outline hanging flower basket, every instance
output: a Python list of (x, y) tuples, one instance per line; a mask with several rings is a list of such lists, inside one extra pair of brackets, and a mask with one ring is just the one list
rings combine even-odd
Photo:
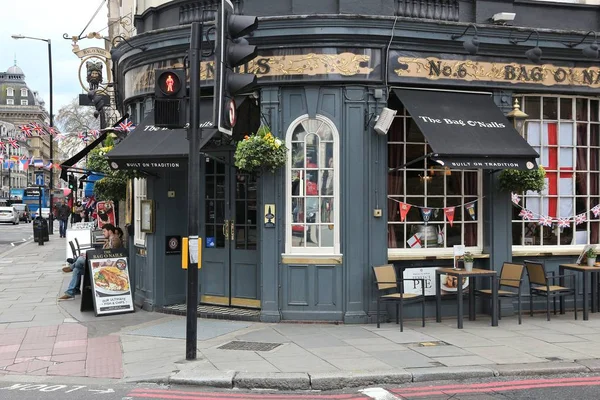
[(245, 136), (244, 139), (237, 143), (235, 154), (235, 166), (245, 172), (252, 174), (259, 174), (266, 171), (274, 172), (279, 168), (285, 165), (287, 160), (287, 149), (283, 141), (274, 137), (267, 126), (261, 126), (255, 134), (249, 136)]
[(538, 169), (526, 170), (506, 169), (501, 172), (499, 176), (499, 180), (500, 188), (504, 191), (519, 193), (522, 193), (528, 191), (540, 192), (544, 189), (546, 173), (543, 167), (540, 165)]

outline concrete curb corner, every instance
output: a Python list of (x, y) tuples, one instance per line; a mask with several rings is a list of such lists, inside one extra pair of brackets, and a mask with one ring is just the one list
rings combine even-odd
[(590, 369), (584, 365), (582, 365), (572, 362), (550, 362), (546, 363), (513, 364), (495, 365), (491, 367), (494, 371), (496, 376), (524, 376), (547, 375), (555, 374), (578, 373), (583, 373), (590, 372)]
[(266, 389), (289, 390), (310, 390), (310, 376), (306, 373), (261, 373), (239, 372), (233, 377), (233, 387), (241, 389)]
[(310, 374), (311, 388), (314, 390), (334, 390), (353, 387), (359, 387), (377, 385), (400, 384), (412, 382), (412, 374), (401, 370), (393, 372), (388, 371), (374, 372), (323, 372)]
[(171, 375), (168, 380), (170, 384), (193, 385), (198, 386), (209, 387), (226, 388), (231, 389), (233, 386), (234, 378), (236, 374), (234, 371), (225, 371), (227, 372), (213, 371), (183, 370)]

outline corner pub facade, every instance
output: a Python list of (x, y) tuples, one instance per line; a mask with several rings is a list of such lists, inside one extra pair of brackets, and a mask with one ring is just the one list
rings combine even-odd
[[(408, 277), (432, 277), (434, 268), (453, 264), (453, 245), (462, 245), (475, 256), (475, 267), (500, 271), (504, 261), (541, 260), (551, 272), (561, 263), (574, 261), (585, 245), (599, 243), (600, 220), (592, 210), (600, 201), (600, 72), (595, 34), (600, 28), (600, 7), (593, 1), (480, 0), (476, 1), (350, 0), (234, 1), (237, 13), (259, 16), (259, 27), (248, 40), (259, 47), (259, 55), (246, 68), (258, 75), (258, 88), (238, 106), (238, 123), (231, 141), (206, 128), (201, 169), (201, 235), (204, 240), (199, 292), (201, 304), (225, 307), (234, 316), (252, 310), (254, 318), (270, 323), (285, 320), (366, 323), (375, 321), (376, 294), (371, 266), (392, 263)], [(139, 1), (135, 18), (136, 34), (112, 50), (119, 108), (129, 113), (137, 128), (107, 156), (113, 168), (137, 168), (149, 174), (132, 184), (133, 224), (130, 252), (136, 304), (152, 311), (185, 304), (186, 273), (181, 267), (181, 256), (168, 243), (187, 234), (187, 143), (184, 130), (160, 130), (153, 126), (154, 70), (182, 65), (189, 46), (190, 22), (200, 20), (203, 8), (216, 9), (216, 1), (154, 1), (152, 8)], [(262, 122), (289, 147), (288, 166), (256, 178), (235, 170), (233, 156), (235, 141), (255, 131)], [(544, 165), (548, 175), (544, 192), (520, 194), (518, 204), (498, 184), (499, 171), (505, 168), (529, 169)], [(211, 127), (213, 66), (210, 58), (202, 62), (202, 125)], [(156, 226), (147, 233), (140, 229), (142, 200), (153, 200)], [(397, 112), (386, 135), (376, 133), (374, 126), (384, 107)], [(528, 116), (522, 128), (506, 118), (516, 101)], [(542, 51), (541, 60), (532, 61), (524, 53), (537, 45)], [(443, 314), (455, 312), (453, 295), (443, 302)], [(513, 21), (492, 21), (497, 13), (515, 13)], [(503, 315), (514, 313), (512, 303), (502, 302)], [(434, 301), (427, 301), (427, 315), (433, 316)], [(541, 217), (552, 217), (551, 226), (540, 225)], [(530, 220), (519, 217), (523, 210), (531, 212)], [(409, 305), (406, 315), (419, 315)]]

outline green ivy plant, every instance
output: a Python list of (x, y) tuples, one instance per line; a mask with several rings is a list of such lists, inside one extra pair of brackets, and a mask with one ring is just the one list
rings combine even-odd
[(526, 170), (506, 169), (501, 172), (499, 176), (499, 182), (501, 190), (518, 193), (529, 191), (540, 192), (544, 189), (546, 172), (541, 165), (538, 169)]
[(259, 174), (265, 171), (275, 172), (279, 168), (285, 165), (287, 160), (287, 148), (282, 140), (274, 137), (270, 131), (269, 127), (262, 125), (255, 134), (249, 136), (247, 135), (242, 140), (237, 143), (234, 157), (236, 167), (245, 172), (252, 174)]

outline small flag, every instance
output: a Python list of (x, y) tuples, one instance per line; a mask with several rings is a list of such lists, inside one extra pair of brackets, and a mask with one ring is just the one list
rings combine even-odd
[(6, 148), (6, 143), (1, 141), (0, 142), (0, 150), (5, 150)]
[(476, 220), (475, 203), (475, 201), (473, 201), (471, 202), (467, 203), (466, 202), (465, 207), (472, 220)]
[(20, 147), (18, 143), (17, 144), (17, 140), (13, 139), (8, 139), (8, 144), (10, 144), (13, 148), (18, 149)]
[(520, 217), (525, 220), (532, 220), (533, 218), (533, 212), (526, 209), (522, 209), (519, 214)]
[(444, 243), (444, 235), (445, 237), (444, 229), (446, 228), (442, 228), (439, 226), (438, 225), (437, 243), (441, 245)]
[(553, 221), (552, 217), (541, 215), (538, 221), (539, 225), (550, 227), (551, 226)]
[(431, 216), (433, 209), (429, 208), (421, 208), (421, 212), (423, 221), (424, 221), (426, 225)]
[(595, 206), (591, 209), (592, 213), (593, 211), (594, 217), (598, 217), (600, 214), (600, 205), (597, 205)]
[(89, 133), (93, 138), (97, 138), (99, 135), (99, 130), (90, 130)]
[(30, 124), (32, 129), (34, 133), (40, 136), (44, 134), (45, 133), (43, 127), (38, 124), (34, 122)]
[(444, 209), (444, 213), (451, 227), (453, 226), (453, 222), (455, 214), (455, 207), (445, 207)]
[(578, 225), (582, 224), (583, 223), (587, 220), (586, 214), (584, 213), (580, 214), (575, 217), (575, 224)]
[(24, 134), (28, 137), (31, 137), (32, 135), (32, 128), (28, 125), (23, 125), (19, 127)]
[(51, 136), (55, 136), (57, 133), (54, 127), (48, 127), (47, 130), (48, 132)]
[(420, 248), (422, 247), (422, 243), (420, 237), (420, 233), (417, 233), (407, 240), (407, 244), (412, 248)]
[(405, 219), (407, 214), (411, 207), (411, 205), (403, 202), (400, 202), (399, 205), (400, 215), (402, 223)]
[(36, 167), (43, 167), (44, 165), (44, 163), (42, 159), (34, 159), (33, 162), (33, 166)]
[(519, 195), (517, 193), (511, 192), (511, 199), (514, 204), (519, 204), (520, 200), (521, 200)]
[(567, 218), (559, 218), (558, 221), (558, 227), (561, 228), (566, 228), (570, 227), (570, 223), (571, 221)]
[(129, 132), (134, 129), (133, 122), (128, 119), (126, 119), (120, 123), (119, 124), (118, 130), (122, 131), (123, 132)]

